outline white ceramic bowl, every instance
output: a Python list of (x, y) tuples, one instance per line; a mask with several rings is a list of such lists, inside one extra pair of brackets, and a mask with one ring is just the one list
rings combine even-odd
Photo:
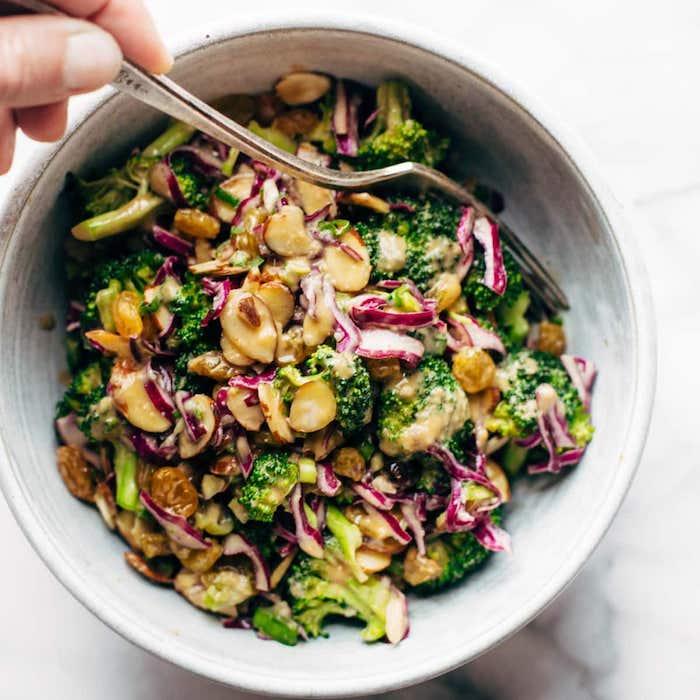
[(407, 78), (462, 145), (464, 170), (496, 185), (505, 195), (508, 220), (557, 273), (574, 305), (566, 323), (572, 349), (596, 362), (600, 370), (593, 410), (597, 434), (582, 463), (549, 489), (535, 479), (519, 486), (506, 520), (514, 542), (513, 556), (498, 555), (477, 575), (443, 595), (411, 601), (411, 636), (399, 646), (361, 644), (356, 629), (333, 627), (330, 638), (289, 648), (259, 640), (252, 634), (228, 630), (172, 593), (149, 585), (125, 567), (121, 556), (125, 545), (106, 531), (96, 512), (73, 499), (62, 485), (54, 464), (53, 405), (61, 390), (58, 377), (63, 365), (62, 333), (39, 330), (38, 317), (48, 311), (62, 319), (61, 244), (70, 219), (61, 192), (65, 172), (105, 164), (155, 132), (160, 118), (129, 99), (108, 93), (91, 100), (64, 141), (17, 169), (13, 194), (5, 201), (0, 226), (0, 347), (1, 365), (0, 430), (4, 458), (0, 474), (3, 490), (22, 528), (51, 570), (83, 604), (126, 638), (160, 656), (204, 676), (247, 690), (309, 697), (367, 694), (422, 681), (476, 657), (521, 627), (554, 598), (579, 570), (610, 524), (629, 485), (643, 447), (654, 389), (655, 353), (653, 322), (646, 278), (621, 207), (602, 184), (583, 146), (527, 96), (466, 52), (413, 29), (389, 29), (366, 22), (297, 17), (269, 22), (231, 21), (237, 29), (199, 36), (183, 49), (173, 76), (204, 98), (268, 88), (278, 76), (295, 67), (315, 69), (371, 83), (392, 75)]

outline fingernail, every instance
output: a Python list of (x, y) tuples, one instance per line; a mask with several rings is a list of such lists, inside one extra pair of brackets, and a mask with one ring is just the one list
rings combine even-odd
[(77, 32), (67, 38), (63, 69), (65, 86), (70, 90), (83, 91), (94, 89), (109, 82), (115, 77), (119, 70), (122, 58), (121, 52), (115, 40), (109, 34), (97, 29)]

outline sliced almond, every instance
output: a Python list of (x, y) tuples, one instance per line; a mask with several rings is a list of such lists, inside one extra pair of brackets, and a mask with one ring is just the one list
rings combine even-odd
[(294, 297), (288, 287), (281, 282), (275, 281), (270, 281), (262, 284), (255, 293), (266, 304), (276, 323), (283, 328), (291, 319), (294, 312)]
[(306, 72), (293, 72), (279, 80), (275, 86), (275, 92), (280, 99), (287, 104), (293, 106), (312, 103), (317, 100), (327, 93), (331, 86), (331, 80), (327, 76), (316, 73)]
[(266, 304), (257, 296), (242, 290), (237, 290), (230, 294), (221, 314), (221, 324), (226, 338), (248, 357), (266, 364), (274, 359), (277, 342), (277, 329), (271, 313)]
[(205, 434), (195, 442), (190, 439), (186, 431), (181, 432), (178, 439), (180, 457), (183, 459), (188, 459), (198, 454), (207, 446), (213, 435), (217, 425), (217, 420), (214, 411), (214, 403), (211, 398), (203, 394), (197, 394), (186, 400), (185, 405), (186, 410), (195, 412), (205, 429)]
[(366, 547), (360, 547), (356, 552), (356, 560), (359, 566), (367, 573), (375, 573), (385, 569), (391, 564), (391, 555), (387, 553), (375, 551)]
[(303, 323), (303, 341), (306, 346), (312, 348), (321, 344), (332, 332), (335, 324), (335, 320), (333, 314), (326, 304), (325, 301), (321, 295), (317, 295), (315, 310), (315, 318), (307, 313), (304, 318)]
[(110, 381), (112, 398), (116, 407), (123, 416), (134, 426), (148, 432), (162, 432), (171, 427), (171, 422), (157, 410), (147, 394), (145, 387), (145, 373), (141, 370), (135, 370), (123, 362), (116, 362), (112, 370)]
[(227, 392), (227, 406), (236, 420), (247, 430), (258, 431), (265, 419), (260, 404), (248, 405), (245, 400), (250, 396), (250, 391), (239, 387), (230, 387)]
[(306, 355), (306, 350), (303, 339), (303, 332), (301, 326), (295, 325), (290, 327), (287, 331), (279, 333), (276, 354), (276, 360), (280, 365), (297, 364), (303, 361)]
[[(251, 170), (240, 172), (221, 183), (218, 187), (236, 199), (239, 203), (250, 196), (255, 178), (254, 172)], [(214, 194), (211, 199), (210, 204), (210, 212), (219, 219), (227, 223), (231, 223), (236, 215), (237, 208), (222, 200)]]
[(327, 272), (335, 289), (344, 292), (358, 292), (368, 284), (371, 272), (371, 266), (368, 251), (356, 230), (352, 229), (346, 233), (339, 239), (342, 246), (346, 246), (355, 251), (356, 255), (350, 255), (339, 246), (326, 246), (324, 253), (324, 260)]
[(314, 248), (314, 241), (307, 233), (304, 220), (304, 212), (300, 207), (293, 205), (286, 205), (281, 207), (279, 211), (269, 217), (265, 227), (264, 238), (266, 244), (272, 251), (284, 257), (305, 256), (312, 252)]
[(304, 433), (311, 433), (322, 429), (334, 420), (337, 412), (337, 405), (334, 393), (330, 386), (324, 381), (318, 380), (303, 384), (296, 392), (290, 408), (289, 422), (294, 430)]
[(243, 354), (234, 343), (233, 343), (224, 335), (222, 335), (220, 342), (224, 359), (233, 366), (240, 367), (247, 367), (255, 364), (255, 360)]
[(172, 197), (168, 183), (169, 169), (165, 162), (161, 161), (153, 166), (149, 173), (149, 185), (151, 190), (164, 198), (172, 200)]
[(293, 443), (294, 438), (284, 411), (284, 404), (281, 395), (270, 382), (263, 382), (258, 385), (258, 393), (260, 401), (260, 406), (273, 436), (279, 442)]
[(303, 209), (306, 214), (312, 214), (319, 211), (328, 205), (335, 206), (335, 200), (333, 191), (301, 180), (296, 180), (295, 184), (297, 193)]
[(342, 201), (345, 203), (366, 208), (381, 214), (387, 214), (391, 209), (389, 203), (382, 199), (366, 192), (354, 193), (345, 194)]
[(509, 502), (511, 495), (510, 486), (506, 475), (503, 469), (494, 461), (488, 458), (485, 469), (487, 476), (499, 491), (504, 502)]
[(225, 259), (214, 259), (191, 265), (188, 268), (191, 273), (197, 275), (206, 275), (220, 277), (235, 275), (243, 273), (247, 271), (248, 267), (233, 266)]

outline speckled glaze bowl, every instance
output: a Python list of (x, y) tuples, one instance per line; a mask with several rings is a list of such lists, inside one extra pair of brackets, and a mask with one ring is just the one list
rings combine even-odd
[(323, 71), (369, 83), (397, 75), (410, 81), (461, 150), (464, 171), (498, 187), (507, 201), (506, 219), (558, 275), (573, 304), (567, 320), (571, 349), (595, 361), (600, 371), (592, 406), (597, 433), (582, 463), (553, 486), (535, 479), (519, 484), (505, 522), (513, 537), (514, 555), (498, 555), (481, 571), (447, 593), (410, 601), (411, 635), (399, 646), (361, 644), (355, 628), (332, 626), (330, 638), (289, 648), (256, 639), (255, 635), (222, 628), (214, 618), (191, 607), (176, 594), (147, 584), (123, 564), (124, 544), (106, 530), (95, 511), (70, 497), (55, 468), (52, 415), (64, 359), (62, 331), (42, 331), (37, 320), (46, 312), (63, 318), (61, 245), (70, 220), (62, 189), (66, 172), (106, 165), (156, 132), (163, 118), (129, 99), (106, 91), (81, 103), (69, 134), (59, 145), (41, 150), (13, 173), (13, 188), (0, 216), (0, 387), (1, 485), (15, 515), (36, 550), (61, 582), (90, 610), (126, 638), (157, 655), (201, 675), (245, 690), (302, 697), (365, 695), (426, 680), (478, 656), (520, 628), (546, 606), (575, 576), (610, 524), (628, 488), (644, 445), (655, 383), (655, 334), (647, 280), (637, 253), (627, 215), (605, 187), (582, 144), (531, 99), (467, 51), (415, 29), (379, 26), (368, 21), (297, 15), (293, 18), (258, 21), (235, 19), (235, 29), (200, 33), (181, 49), (173, 76), (205, 100), (233, 92), (266, 90), (280, 74), (299, 68)]

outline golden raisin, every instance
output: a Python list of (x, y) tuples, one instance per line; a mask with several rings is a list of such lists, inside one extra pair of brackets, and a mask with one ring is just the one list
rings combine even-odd
[(211, 473), (219, 476), (237, 476), (240, 472), (240, 466), (237, 458), (232, 455), (221, 455), (211, 466), (209, 470)]
[(181, 546), (171, 541), (170, 545), (172, 553), (177, 557), (184, 567), (196, 573), (203, 573), (210, 570), (221, 556), (223, 552), (222, 546), (217, 542), (212, 542), (210, 548), (197, 550)]
[(483, 349), (475, 347), (462, 348), (453, 358), (452, 372), (464, 390), (469, 393), (479, 392), (494, 384), (496, 373), (495, 363), (488, 353)]
[(402, 375), (399, 359), (393, 358), (388, 358), (386, 359), (370, 359), (366, 360), (368, 370), (371, 377), (376, 381), (387, 382), (400, 379)]
[(150, 489), (150, 495), (160, 506), (177, 515), (190, 518), (196, 511), (198, 506), (198, 495), (196, 489), (187, 477), (184, 471), (178, 467), (164, 467), (155, 471), (151, 478)]
[(56, 453), (58, 470), (66, 486), (72, 495), (87, 502), (94, 502), (95, 485), (91, 470), (84, 457), (80, 448), (72, 446), (60, 446)]
[(539, 325), (539, 335), (537, 341), (537, 349), (546, 352), (559, 356), (566, 351), (566, 338), (563, 326), (543, 320)]
[(349, 478), (355, 481), (360, 481), (366, 470), (366, 460), (356, 448), (348, 447), (343, 447), (336, 451), (333, 457), (332, 463), (334, 471), (338, 474)]
[(174, 221), (174, 225), (181, 232), (196, 238), (214, 239), (219, 235), (220, 229), (220, 223), (218, 219), (206, 213), (196, 209), (178, 209), (175, 214)]
[(120, 292), (113, 301), (112, 306), (112, 314), (117, 332), (121, 337), (135, 337), (141, 335), (143, 328), (143, 323), (139, 312), (140, 302), (139, 296), (134, 292), (126, 290)]

